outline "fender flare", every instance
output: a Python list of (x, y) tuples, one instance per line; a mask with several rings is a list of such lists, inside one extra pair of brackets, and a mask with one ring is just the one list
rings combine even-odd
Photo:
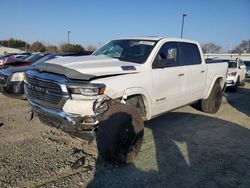
[(114, 95), (110, 98), (115, 99), (120, 99), (125, 102), (126, 100), (129, 96), (138, 95), (142, 96), (143, 102), (145, 106), (146, 112), (146, 120), (149, 120), (151, 117), (152, 111), (151, 113), (152, 106), (152, 102), (149, 95), (143, 88), (139, 87), (130, 87), (125, 89), (121, 92), (116, 93), (116, 95)]
[(207, 99), (209, 96), (212, 90), (214, 85), (217, 81), (218, 79), (220, 81), (220, 85), (222, 89), (224, 88), (225, 80), (223, 75), (221, 74), (219, 74), (215, 76), (212, 81), (210, 85), (209, 86), (208, 90), (207, 91), (204, 95), (204, 98), (202, 99)]

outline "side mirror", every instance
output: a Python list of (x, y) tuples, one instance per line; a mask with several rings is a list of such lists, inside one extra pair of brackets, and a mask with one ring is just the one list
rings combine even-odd
[(240, 68), (241, 69), (245, 69), (246, 67), (244, 65), (240, 65), (239, 69)]
[(155, 60), (153, 64), (153, 68), (165, 68), (165, 62), (163, 60), (159, 59)]

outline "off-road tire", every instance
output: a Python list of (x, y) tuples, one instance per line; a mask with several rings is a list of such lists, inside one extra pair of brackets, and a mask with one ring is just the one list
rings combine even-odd
[(144, 123), (138, 109), (130, 105), (124, 105), (119, 103), (117, 104), (112, 104), (106, 112), (101, 116), (100, 121), (97, 132), (97, 146), (100, 156), (105, 160), (110, 162), (131, 163), (138, 153), (141, 147), (143, 139), (144, 131)]
[(219, 83), (220, 82), (216, 82), (214, 85), (212, 90), (208, 98), (206, 99), (201, 100), (201, 110), (204, 112), (212, 114), (217, 113), (221, 105), (222, 101), (222, 96), (223, 92)]

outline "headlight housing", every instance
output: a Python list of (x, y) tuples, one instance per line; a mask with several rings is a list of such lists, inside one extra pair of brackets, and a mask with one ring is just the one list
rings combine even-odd
[(17, 72), (19, 73), (14, 73), (11, 78), (11, 81), (24, 81), (25, 79), (25, 73), (23, 72)]
[(106, 87), (104, 84), (89, 84), (83, 85), (77, 84), (71, 85), (73, 84), (69, 85), (68, 86), (69, 92), (72, 94), (87, 96), (96, 96), (104, 94)]
[(232, 73), (228, 73), (228, 76), (236, 76), (237, 72), (230, 72)]

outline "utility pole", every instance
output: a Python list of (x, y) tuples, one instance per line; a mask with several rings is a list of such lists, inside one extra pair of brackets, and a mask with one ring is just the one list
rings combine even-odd
[(184, 23), (184, 18), (188, 15), (184, 13), (183, 15), (182, 13), (182, 21), (181, 34), (181, 39), (183, 37)]
[(69, 40), (69, 35), (71, 32), (72, 31), (67, 31), (68, 45), (70, 41)]

